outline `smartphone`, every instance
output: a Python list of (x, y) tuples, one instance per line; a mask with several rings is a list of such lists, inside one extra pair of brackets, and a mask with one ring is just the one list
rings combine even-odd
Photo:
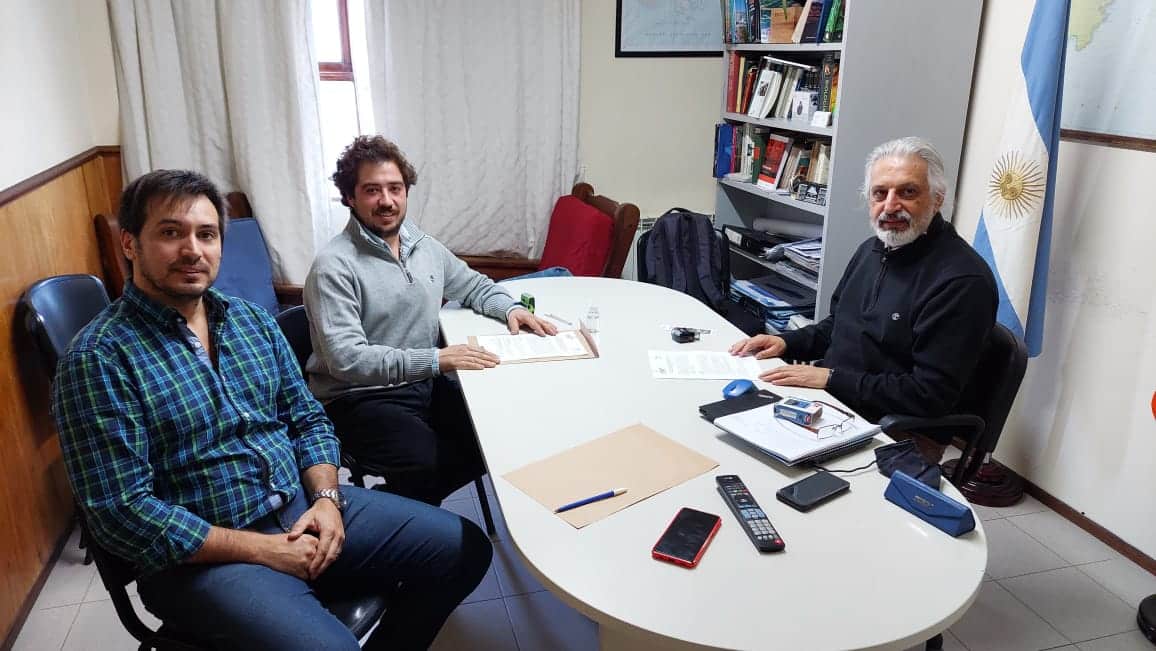
[(695, 568), (711, 541), (721, 526), (720, 516), (684, 507), (676, 515), (655, 545), (652, 551), (652, 558), (673, 563), (688, 568)]
[(805, 512), (826, 501), (849, 490), (850, 484), (846, 481), (826, 471), (819, 471), (814, 474), (780, 489), (776, 495), (779, 500), (800, 511)]

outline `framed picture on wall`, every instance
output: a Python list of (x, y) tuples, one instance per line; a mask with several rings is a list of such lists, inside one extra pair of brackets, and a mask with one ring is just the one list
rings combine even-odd
[(723, 47), (721, 6), (719, 0), (617, 0), (615, 57), (708, 57), (721, 56)]

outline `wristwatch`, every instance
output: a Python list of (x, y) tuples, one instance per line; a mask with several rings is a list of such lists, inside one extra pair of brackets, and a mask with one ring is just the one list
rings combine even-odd
[(325, 488), (314, 491), (311, 496), (311, 503), (315, 503), (319, 499), (326, 498), (332, 501), (337, 507), (339, 511), (343, 511), (347, 504), (347, 500), (339, 488), (334, 487), (332, 488)]

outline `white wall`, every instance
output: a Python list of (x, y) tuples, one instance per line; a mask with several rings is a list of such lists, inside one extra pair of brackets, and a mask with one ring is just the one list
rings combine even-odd
[(721, 58), (614, 58), (616, 0), (582, 0), (581, 87), (579, 142), (579, 159), (586, 169), (585, 178), (599, 193), (638, 205), (643, 217), (656, 216), (675, 205), (704, 213), (714, 213), (713, 148), (713, 126), (719, 119), (723, 74)]
[(4, 153), (0, 157), (0, 188), (5, 188), (24, 180), (96, 145), (113, 145), (119, 142), (117, 97), (110, 32), (104, 3), (91, 0), (5, 0), (0, 6), (0, 136)]
[[(1156, 493), (1156, 421), (1150, 405), (1156, 388), (1156, 327), (1152, 319), (1156, 301), (1156, 217), (1153, 213), (1156, 154), (1062, 141), (1059, 154), (1053, 236), (1043, 354), (1031, 361), (1015, 407), (996, 451), (996, 457), (1036, 484), (1149, 555), (1156, 556), (1156, 519), (1151, 502)], [(955, 221), (960, 232), (969, 239), (974, 235), (990, 169), (999, 142), (1011, 79), (1018, 73), (1020, 50), (1034, 1), (1002, 0), (985, 3), (982, 35), (972, 95)]]

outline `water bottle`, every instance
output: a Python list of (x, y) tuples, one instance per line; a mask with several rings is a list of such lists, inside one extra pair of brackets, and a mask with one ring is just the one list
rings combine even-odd
[(585, 325), (587, 330), (592, 333), (598, 332), (600, 312), (597, 306), (591, 305), (588, 309), (585, 318)]

